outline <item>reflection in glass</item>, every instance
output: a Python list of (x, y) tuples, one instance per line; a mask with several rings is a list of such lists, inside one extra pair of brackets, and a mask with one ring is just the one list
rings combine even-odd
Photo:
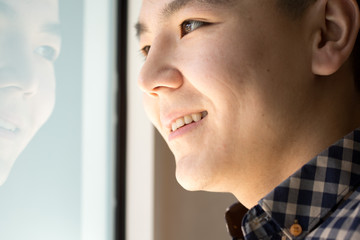
[(5, 182), (15, 161), (42, 125), (47, 121), (53, 110), (55, 102), (55, 84), (54, 63), (60, 52), (61, 41), (59, 32), (58, 0), (0, 0), (0, 186)]

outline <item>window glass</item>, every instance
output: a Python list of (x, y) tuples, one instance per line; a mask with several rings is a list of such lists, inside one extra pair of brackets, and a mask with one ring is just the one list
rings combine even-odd
[[(115, 76), (114, 72), (115, 12), (114, 1), (72, 0), (0, 0), (0, 188), (0, 239), (68, 240), (91, 239), (86, 237), (91, 235), (95, 239), (113, 239), (113, 176), (114, 112)], [(104, 48), (92, 48), (93, 36), (97, 36), (97, 29), (106, 29), (96, 42)], [(97, 20), (96, 27), (91, 21), (92, 17)], [(94, 68), (94, 63), (99, 63), (98, 68)], [(101, 76), (94, 80), (93, 75)], [(94, 84), (100, 87), (94, 89)]]

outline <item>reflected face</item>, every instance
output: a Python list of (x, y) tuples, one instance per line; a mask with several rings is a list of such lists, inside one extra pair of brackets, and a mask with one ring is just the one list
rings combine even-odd
[(5, 181), (12, 167), (13, 163), (39, 129), (49, 117), (53, 109), (55, 101), (55, 86), (54, 63), (60, 51), (58, 4), (57, 0), (0, 0), (0, 185)]
[(244, 0), (240, 1), (224, 0), (212, 1), (204, 0), (198, 1), (144, 0), (137, 27), (140, 37), (140, 46), (146, 57), (139, 79), (139, 86), (144, 92), (144, 106), (151, 120), (167, 142), (176, 159), (176, 176), (181, 185), (191, 190), (229, 191), (239, 188), (265, 168), (271, 167), (274, 163), (266, 163), (264, 159), (277, 148), (285, 145), (295, 124), (311, 100), (305, 94), (311, 92), (311, 68), (310, 64), (311, 46), (304, 44), (310, 37), (305, 36), (303, 22), (291, 22), (276, 9), (275, 1), (261, 0)]

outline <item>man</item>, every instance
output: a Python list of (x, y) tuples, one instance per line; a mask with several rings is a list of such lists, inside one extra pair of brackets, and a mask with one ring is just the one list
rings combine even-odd
[(156, 0), (144, 0), (137, 26), (141, 49), (145, 56), (145, 62), (139, 77), (139, 86), (144, 92), (144, 106), (151, 120), (167, 142), (176, 159), (176, 176), (179, 183), (188, 190), (201, 190), (233, 193), (242, 204), (249, 210), (244, 217), (239, 215), (237, 204), (227, 214), (229, 230), (234, 239), (241, 239), (240, 226), (246, 239), (360, 239), (360, 221), (357, 217), (360, 187), (360, 131), (355, 129), (360, 126), (360, 90), (356, 86), (355, 64), (357, 57), (353, 50), (355, 45), (360, 25), (358, 3), (353, 0)]
[(0, 0), (0, 122), (0, 186), (5, 182), (15, 161), (41, 126), (46, 122), (52, 112), (55, 102), (55, 83), (54, 62), (58, 56), (60, 51), (59, 19), (58, 10), (58, 0)]

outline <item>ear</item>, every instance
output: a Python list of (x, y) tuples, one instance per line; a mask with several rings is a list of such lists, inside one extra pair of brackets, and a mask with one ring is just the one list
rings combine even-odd
[(315, 75), (327, 76), (332, 74), (339, 70), (340, 68), (350, 56), (354, 46), (359, 30), (359, 9), (356, 0), (324, 0), (319, 3), (323, 5), (317, 9), (321, 9), (322, 14), (317, 15), (322, 18), (321, 20), (321, 26), (317, 32), (313, 48), (312, 70)]

